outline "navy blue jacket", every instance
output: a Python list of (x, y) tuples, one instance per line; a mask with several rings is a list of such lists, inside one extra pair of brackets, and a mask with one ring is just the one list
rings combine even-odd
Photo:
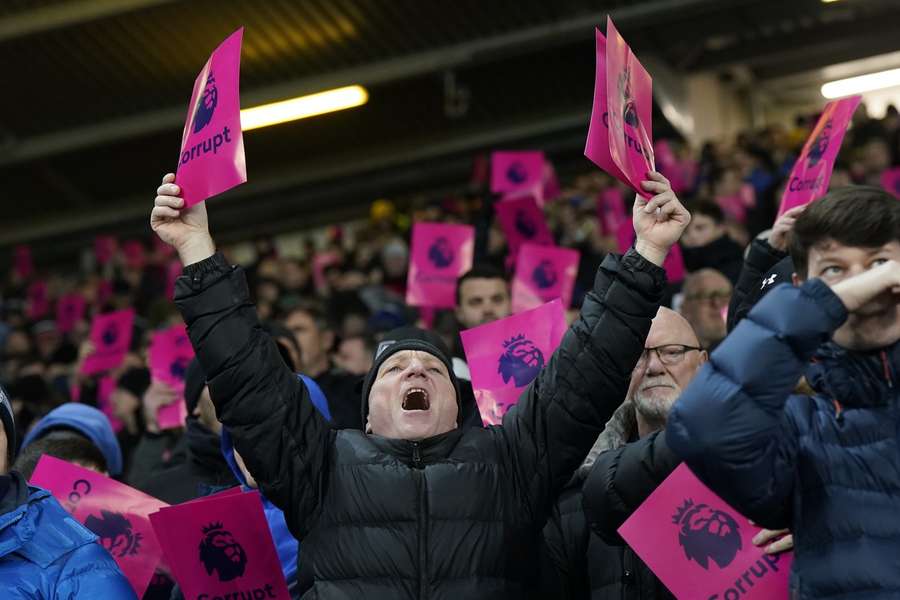
[[(791, 580), (794, 597), (804, 599), (883, 599), (900, 597), (900, 453), (898, 449), (900, 345), (870, 353), (851, 353), (829, 341), (834, 331), (847, 319), (847, 312), (838, 297), (821, 280), (810, 280), (801, 287), (777, 286), (748, 315), (714, 353), (676, 403), (667, 423), (667, 443), (707, 485), (749, 518), (768, 528), (791, 527), (795, 537), (795, 558)], [(811, 396), (791, 394), (803, 374), (815, 393)]]

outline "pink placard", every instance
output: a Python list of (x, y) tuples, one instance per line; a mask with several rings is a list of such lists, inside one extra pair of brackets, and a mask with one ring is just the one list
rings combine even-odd
[(106, 265), (112, 258), (117, 246), (116, 238), (112, 236), (96, 236), (94, 242), (94, 247), (95, 259), (99, 265)]
[(27, 317), (31, 320), (37, 320), (47, 315), (50, 311), (50, 303), (47, 284), (45, 280), (36, 280), (29, 285), (27, 292), (28, 304)]
[(187, 335), (185, 326), (181, 324), (156, 332), (152, 335), (149, 350), (149, 361), (152, 380), (164, 383), (178, 392), (179, 396), (173, 403), (160, 407), (157, 413), (157, 419), (160, 429), (170, 429), (184, 426), (187, 411), (184, 396), (184, 379), (187, 368), (194, 357), (194, 351)]
[(510, 407), (516, 404), (521, 394), (550, 359), (560, 342), (567, 328), (564, 309), (560, 301), (556, 300), (531, 310), (461, 332), (461, 338), (470, 370), (472, 383), (483, 422), (490, 425), (500, 424), (503, 416)]
[(545, 161), (543, 152), (539, 151), (496, 151), (491, 154), (491, 191), (495, 193), (502, 193), (525, 189), (531, 189), (537, 186), (543, 188), (544, 180), (544, 169)]
[[(686, 271), (682, 251), (680, 246), (677, 242), (671, 248), (664, 261), (663, 267), (667, 275), (667, 279), (669, 283), (677, 283), (681, 281), (685, 278)], [(635, 233), (633, 227), (632, 219), (627, 219), (621, 223), (617, 236), (619, 251), (623, 254), (628, 251), (635, 239)]]
[(29, 245), (19, 245), (14, 248), (14, 267), (16, 275), (22, 279), (26, 279), (32, 276), (34, 272), (34, 267), (31, 249)]
[(219, 496), (163, 509), (151, 516), (151, 523), (159, 536), (168, 564), (173, 565), (173, 573), (186, 598), (261, 598), (291, 600), (258, 492), (257, 491)]
[(607, 43), (605, 37), (597, 27), (595, 30), (596, 50), (595, 81), (593, 103), (584, 155), (602, 169), (625, 184), (630, 185), (629, 181), (613, 160), (610, 152), (607, 93), (606, 88), (606, 49)]
[(457, 279), (472, 268), (474, 248), (474, 228), (470, 226), (429, 223), (418, 223), (413, 226), (412, 241), (406, 298), (407, 305), (416, 306), (430, 306), (438, 308), (455, 308), (455, 289)]
[(86, 358), (82, 366), (82, 373), (89, 375), (116, 368), (121, 364), (130, 347), (132, 335), (132, 327), (135, 313), (133, 309), (126, 309), (95, 316), (91, 327), (90, 338), (95, 348), (94, 352)]
[(84, 318), (87, 305), (86, 300), (82, 294), (78, 293), (70, 293), (62, 296), (58, 299), (56, 309), (56, 320), (58, 330), (62, 333), (66, 333), (70, 332), (78, 321)]
[(807, 140), (792, 170), (783, 194), (778, 216), (792, 208), (806, 204), (822, 197), (827, 193), (835, 161), (851, 118), (861, 100), (861, 96), (853, 96), (828, 103), (811, 134)]
[(652, 82), (650, 77), (616, 29), (611, 19), (607, 18), (607, 74), (606, 85), (609, 121), (609, 138), (610, 153), (614, 162), (626, 176), (631, 186), (642, 196), (649, 198), (653, 195), (642, 189), (641, 182), (647, 179), (647, 172), (655, 170), (652, 141)]
[(885, 170), (881, 176), (881, 185), (888, 191), (900, 199), (900, 167), (893, 167), (895, 168)]
[(701, 483), (686, 465), (682, 464), (661, 484), (618, 530), (621, 536), (677, 598), (763, 600), (786, 600), (789, 596), (789, 575), (793, 554), (768, 555), (752, 544), (752, 539), (760, 530)]
[(239, 87), (241, 44), (244, 29), (240, 28), (220, 44), (213, 52), (196, 79), (188, 109), (188, 113), (184, 128), (176, 178), (176, 182), (181, 188), (185, 207), (189, 207), (245, 182), (247, 177), (241, 125)]
[(546, 222), (544, 214), (533, 197), (528, 196), (506, 199), (494, 205), (498, 221), (506, 237), (510, 255), (515, 257), (523, 243), (532, 243), (545, 246), (554, 244), (554, 240)]
[(79, 522), (98, 535), (100, 544), (111, 554), (131, 584), (138, 598), (143, 595), (162, 556), (162, 550), (148, 518), (150, 514), (169, 505), (130, 487), (93, 471), (50, 456), (45, 455), (40, 460), (30, 480), (30, 484), (47, 489)]
[(515, 274), (511, 287), (512, 309), (514, 313), (532, 309), (555, 299), (560, 299), (564, 308), (568, 308), (571, 304), (574, 285), (577, 276), (580, 254), (577, 250), (526, 243), (522, 245), (517, 258)]
[(618, 235), (619, 229), (625, 221), (631, 222), (630, 216), (626, 211), (624, 198), (621, 189), (617, 187), (609, 187), (600, 192), (597, 197), (596, 208), (601, 231), (604, 235), (611, 236)]
[(140, 269), (144, 267), (146, 263), (146, 249), (140, 240), (126, 240), (122, 245), (122, 251), (125, 261), (127, 267), (133, 269)]
[(112, 394), (116, 387), (116, 380), (110, 376), (106, 375), (99, 378), (97, 382), (97, 404), (98, 408), (107, 418), (113, 431), (118, 434), (124, 427), (124, 423), (116, 416), (112, 398)]

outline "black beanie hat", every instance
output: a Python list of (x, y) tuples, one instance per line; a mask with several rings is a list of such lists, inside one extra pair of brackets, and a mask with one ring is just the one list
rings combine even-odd
[(362, 421), (364, 425), (367, 421), (369, 409), (369, 394), (381, 365), (391, 356), (399, 351), (408, 350), (423, 351), (436, 357), (442, 361), (446, 367), (455, 392), (458, 409), (457, 423), (462, 423), (462, 413), (460, 405), (460, 390), (458, 380), (454, 372), (450, 354), (441, 338), (436, 333), (410, 326), (395, 329), (387, 333), (377, 347), (373, 364), (363, 383), (362, 392)]
[(7, 454), (8, 466), (11, 467), (17, 444), (14, 416), (13, 410), (9, 399), (4, 389), (0, 386), (0, 421), (4, 429), (7, 441)]
[(204, 387), (207, 385), (206, 376), (198, 360), (195, 357), (188, 366), (185, 373), (185, 386), (184, 393), (188, 417), (192, 415), (197, 406)]
[(116, 387), (124, 389), (131, 393), (139, 399), (142, 399), (151, 382), (151, 378), (149, 370), (145, 368), (130, 368), (121, 375), (117, 381)]

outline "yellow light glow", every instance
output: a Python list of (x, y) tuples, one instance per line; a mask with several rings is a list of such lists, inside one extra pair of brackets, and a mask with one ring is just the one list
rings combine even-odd
[(900, 86), (900, 68), (899, 68), (828, 82), (822, 86), (821, 92), (824, 97), (830, 99), (838, 98), (896, 86)]
[(840, 0), (822, 0), (823, 3), (833, 3), (838, 1)]
[(365, 104), (368, 100), (368, 93), (366, 89), (358, 84), (344, 87), (241, 110), (240, 114), (242, 130), (245, 131), (351, 108)]

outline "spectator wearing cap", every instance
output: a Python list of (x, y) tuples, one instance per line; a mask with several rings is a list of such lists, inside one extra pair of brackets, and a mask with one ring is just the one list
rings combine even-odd
[(608, 256), (597, 273), (593, 289), (586, 296), (581, 315), (499, 427), (461, 427), (459, 382), (452, 369), (451, 356), (437, 335), (420, 329), (387, 335), (363, 384), (361, 399), (365, 430), (333, 430), (313, 406), (308, 389), (284, 364), (273, 341), (261, 329), (250, 299), (243, 270), (229, 265), (211, 242), (203, 203), (180, 212), (183, 203), (169, 173), (159, 189), (150, 223), (162, 240), (176, 247), (186, 268), (176, 287), (176, 303), (184, 318), (197, 355), (206, 372), (219, 419), (228, 427), (236, 447), (263, 494), (284, 511), (289, 529), (302, 542), (312, 537), (316, 597), (517, 599), (526, 596), (535, 559), (533, 543), (547, 519), (549, 508), (625, 395), (630, 374), (639, 358), (665, 286), (664, 259), (690, 219), (663, 177), (654, 174), (642, 185), (656, 196), (650, 201), (637, 197), (634, 214), (637, 243), (624, 257)]
[(5, 600), (35, 600), (39, 598), (64, 598), (68, 600), (94, 600), (98, 598), (132, 599), (136, 597), (128, 581), (112, 558), (97, 541), (97, 536), (84, 527), (65, 511), (48, 491), (28, 485), (24, 476), (16, 471), (6, 472), (15, 446), (16, 433), (11, 405), (5, 391), (0, 387), (0, 585)]

